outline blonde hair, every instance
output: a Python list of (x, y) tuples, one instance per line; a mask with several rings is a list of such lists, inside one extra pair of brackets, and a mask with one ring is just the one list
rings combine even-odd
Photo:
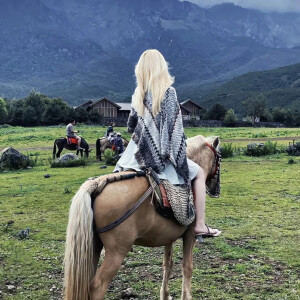
[(160, 111), (163, 98), (166, 91), (174, 82), (174, 78), (169, 73), (168, 64), (161, 53), (158, 50), (152, 49), (145, 51), (141, 56), (136, 66), (135, 65), (136, 85), (137, 85), (134, 93), (132, 96), (132, 103), (139, 116), (144, 116), (144, 107), (143, 103), (146, 92), (151, 92), (152, 96), (152, 112), (155, 117)]

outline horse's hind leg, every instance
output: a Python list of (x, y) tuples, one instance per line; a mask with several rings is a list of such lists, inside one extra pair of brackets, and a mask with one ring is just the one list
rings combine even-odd
[(91, 288), (90, 299), (93, 300), (100, 300), (104, 299), (107, 289), (111, 281), (116, 274), (120, 267), (124, 259), (128, 252), (129, 252), (130, 248), (125, 251), (118, 251), (118, 247), (114, 247), (113, 249), (105, 249), (105, 256), (100, 268), (97, 270), (96, 274), (93, 279), (91, 284)]
[(188, 232), (184, 235), (183, 240), (183, 254), (182, 273), (183, 277), (182, 282), (182, 293), (181, 300), (188, 300), (192, 299), (191, 292), (191, 282), (193, 267), (193, 249), (195, 241), (195, 238), (193, 232), (193, 227), (191, 227)]
[(173, 249), (172, 244), (168, 244), (170, 245), (165, 246), (164, 252), (163, 267), (163, 280), (160, 292), (160, 300), (166, 300), (171, 299), (169, 295), (169, 284), (168, 286), (170, 276), (171, 274), (173, 263), (173, 257), (172, 259), (173, 253)]

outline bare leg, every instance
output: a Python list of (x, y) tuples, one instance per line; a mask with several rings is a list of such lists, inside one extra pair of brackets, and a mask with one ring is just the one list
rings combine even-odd
[(193, 267), (193, 248), (195, 241), (192, 227), (184, 236), (183, 239), (183, 254), (182, 273), (183, 277), (182, 282), (182, 293), (181, 300), (188, 300), (192, 299), (191, 292), (191, 282)]
[(172, 244), (168, 244), (170, 245), (165, 246), (164, 250), (163, 269), (163, 279), (161, 288), (160, 293), (160, 300), (166, 300), (170, 299), (169, 294), (169, 285), (168, 287), (169, 279), (171, 274), (173, 263), (172, 254), (173, 256), (173, 249)]
[(194, 229), (195, 233), (207, 233), (209, 229), (211, 234), (216, 234), (221, 231), (217, 229), (208, 228), (205, 224), (205, 207), (206, 195), (205, 178), (204, 173), (202, 168), (201, 167), (196, 177), (193, 181), (193, 189), (195, 197), (196, 220), (195, 228)]
[(79, 149), (81, 148), (80, 144), (81, 146), (81, 139), (82, 138), (78, 137), (77, 148)]

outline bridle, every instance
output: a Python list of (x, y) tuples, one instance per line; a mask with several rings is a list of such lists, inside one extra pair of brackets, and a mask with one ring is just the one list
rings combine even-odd
[(220, 169), (221, 159), (222, 157), (220, 151), (216, 150), (213, 146), (206, 142), (205, 145), (209, 147), (212, 151), (213, 152), (215, 157), (214, 162), (214, 170), (212, 174), (208, 176), (206, 180), (207, 182), (215, 178), (215, 177), (218, 173)]

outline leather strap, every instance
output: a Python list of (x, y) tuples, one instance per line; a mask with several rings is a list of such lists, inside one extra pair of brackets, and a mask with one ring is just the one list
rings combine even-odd
[(153, 190), (151, 186), (150, 186), (140, 199), (139, 199), (137, 203), (130, 208), (127, 212), (118, 219), (115, 221), (101, 228), (97, 228), (96, 231), (100, 233), (103, 233), (110, 230), (114, 228), (120, 224), (125, 220), (142, 204), (151, 194)]

